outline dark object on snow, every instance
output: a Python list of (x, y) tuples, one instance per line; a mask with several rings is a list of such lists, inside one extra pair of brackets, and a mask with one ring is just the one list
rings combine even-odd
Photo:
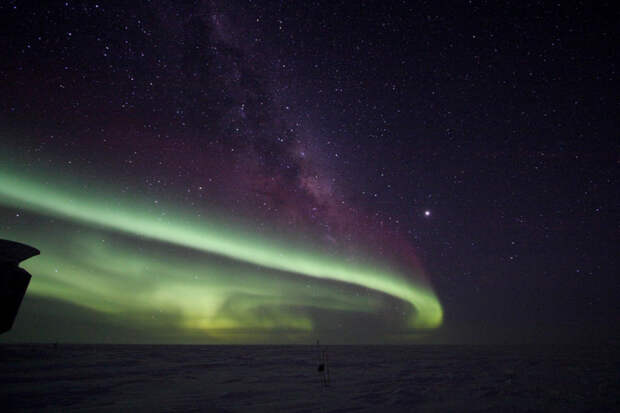
[(10, 330), (17, 314), (20, 305), (30, 281), (31, 275), (26, 271), (19, 267), (19, 263), (27, 259), (40, 254), (40, 251), (27, 245), (12, 241), (4, 240), (0, 239), (0, 334)]
[(317, 339), (317, 349), (319, 353), (319, 362), (317, 370), (321, 375), (321, 381), (324, 387), (330, 386), (330, 378), (328, 362), (327, 348), (325, 346), (322, 350), (319, 342)]

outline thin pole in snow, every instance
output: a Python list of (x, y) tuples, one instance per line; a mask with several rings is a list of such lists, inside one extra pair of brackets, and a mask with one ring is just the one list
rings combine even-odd
[(326, 348), (321, 349), (319, 340), (317, 340), (317, 349), (319, 357), (319, 362), (317, 370), (320, 373), (323, 386), (326, 387), (330, 385), (330, 378), (328, 360), (328, 354)]

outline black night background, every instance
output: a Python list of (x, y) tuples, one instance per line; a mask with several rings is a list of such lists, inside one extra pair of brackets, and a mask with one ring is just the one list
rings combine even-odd
[(0, 238), (36, 246), (42, 253), (22, 264), (33, 276), (12, 330), (0, 336), (1, 343), (52, 343), (278, 345), (324, 343), (334, 345), (618, 345), (620, 337), (619, 230), (619, 156), (617, 75), (618, 13), (608, 2), (206, 1), (4, 1), (0, 6)]

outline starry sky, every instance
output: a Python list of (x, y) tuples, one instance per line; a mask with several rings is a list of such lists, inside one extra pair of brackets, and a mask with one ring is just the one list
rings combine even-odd
[(42, 254), (22, 264), (34, 276), (13, 330), (0, 338), (4, 342), (56, 342), (270, 344), (323, 342), (353, 344), (618, 342), (620, 327), (618, 264), (619, 150), (616, 85), (617, 16), (608, 6), (541, 2), (510, 2), (176, 1), (99, 1), (3, 2), (0, 11), (0, 237), (35, 245)]

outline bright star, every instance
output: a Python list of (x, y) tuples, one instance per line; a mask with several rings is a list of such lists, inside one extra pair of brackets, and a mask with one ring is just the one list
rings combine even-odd
[(424, 216), (426, 217), (430, 217), (431, 213), (430, 210), (425, 210), (424, 212)]

